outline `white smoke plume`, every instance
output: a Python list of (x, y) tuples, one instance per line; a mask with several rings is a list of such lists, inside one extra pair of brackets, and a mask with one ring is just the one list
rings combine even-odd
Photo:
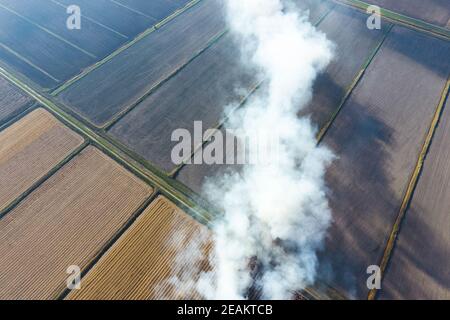
[(316, 253), (320, 248), (331, 220), (323, 174), (334, 157), (328, 149), (317, 146), (315, 129), (308, 118), (300, 119), (297, 115), (300, 109), (308, 103), (312, 95), (312, 86), (319, 72), (325, 68), (332, 58), (333, 45), (308, 22), (305, 15), (287, 10), (281, 0), (224, 0), (230, 31), (236, 38), (242, 50), (243, 66), (258, 70), (266, 80), (264, 85), (251, 100), (230, 119), (227, 126), (243, 130), (244, 135), (250, 136), (256, 132), (272, 132), (277, 135), (280, 142), (276, 161), (246, 165), (239, 173), (226, 175), (209, 180), (204, 189), (208, 199), (223, 211), (224, 215), (213, 224), (214, 250), (210, 261), (215, 271), (205, 274), (198, 283), (198, 290), (208, 299), (246, 299), (250, 288), (254, 288), (263, 299), (291, 299), (294, 292), (312, 284), (316, 278), (317, 260)]

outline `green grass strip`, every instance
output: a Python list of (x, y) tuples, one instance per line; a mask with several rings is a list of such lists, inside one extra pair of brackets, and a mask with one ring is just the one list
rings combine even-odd
[(193, 0), (184, 7), (178, 10), (173, 14), (154, 26), (151, 27), (144, 31), (131, 41), (125, 44), (121, 47), (106, 57), (85, 69), (79, 74), (70, 79), (63, 84), (59, 87), (54, 90), (51, 94), (53, 96), (57, 95), (71, 86), (76, 82), (83, 78), (90, 73), (104, 64), (111, 60), (118, 55), (143, 39), (153, 32), (169, 22), (179, 15), (192, 7), (198, 3), (203, 0)]
[[(420, 31), (432, 34), (441, 38), (445, 38), (446, 40), (450, 40), (450, 30), (439, 26), (428, 23), (424, 21), (407, 16), (384, 8), (380, 8), (381, 16), (393, 22), (408, 26)], [(333, 0), (339, 3), (348, 5), (359, 9), (367, 13), (367, 8), (372, 5), (359, 0)]]
[(144, 168), (136, 161), (132, 159), (116, 146), (90, 128), (62, 109), (48, 97), (38, 92), (9, 73), (5, 69), (0, 67), (0, 74), (9, 80), (41, 104), (46, 109), (52, 113), (65, 124), (77, 131), (115, 160), (141, 179), (150, 185), (159, 189), (167, 198), (183, 208), (187, 208), (190, 213), (196, 216), (196, 218), (207, 223), (211, 220), (211, 214), (199, 205), (189, 194), (185, 194), (178, 189), (179, 183), (170, 178), (155, 171)]
[[(450, 79), (448, 79), (442, 93), (439, 103), (437, 107), (424, 143), (418, 158), (417, 163), (411, 177), (398, 214), (388, 239), (386, 245), (381, 261), (380, 266), (381, 277), (383, 278), (387, 267), (391, 259), (392, 255), (400, 230), (401, 225), (411, 202), (420, 177), (423, 170), (424, 163), (430, 149), (433, 138), (434, 137), (444, 109), (446, 100), (447, 99), (450, 87)], [(368, 300), (375, 300), (378, 292), (376, 289), (372, 289), (369, 293)]]
[(205, 47), (197, 51), (187, 62), (173, 70), (172, 70), (170, 74), (154, 85), (146, 92), (139, 98), (128, 106), (127, 106), (102, 127), (103, 130), (107, 131), (136, 107), (165, 83), (175, 76), (189, 65), (193, 61), (196, 59), (203, 53), (225, 36), (228, 31), (226, 30), (221, 32), (214, 36), (210, 39)]
[(347, 89), (345, 94), (336, 110), (333, 113), (330, 118), (327, 122), (320, 130), (317, 136), (317, 143), (320, 144), (329, 130), (332, 125), (344, 106), (347, 101), (362, 78), (366, 71), (369, 66), (379, 51), (384, 43), (393, 27), (392, 24), (387, 30), (384, 35), (382, 39), (375, 49), (361, 68), (361, 69), (351, 83)]
[(32, 185), (32, 186), (19, 196), (6, 207), (0, 211), (0, 220), (15, 208), (28, 196), (38, 188), (48, 179), (66, 164), (82, 151), (83, 149), (87, 147), (88, 143), (85, 141), (61, 161), (47, 173)]
[[(100, 260), (109, 250), (122, 236), (134, 223), (141, 215), (150, 204), (156, 199), (159, 194), (159, 192), (155, 189), (152, 193), (139, 207), (132, 215), (125, 224), (118, 229), (115, 233), (99, 251), (91, 261), (87, 265), (82, 271), (80, 277), (81, 275), (81, 281), (89, 272)], [(56, 300), (63, 300), (69, 295), (72, 290), (66, 287), (60, 294)]]

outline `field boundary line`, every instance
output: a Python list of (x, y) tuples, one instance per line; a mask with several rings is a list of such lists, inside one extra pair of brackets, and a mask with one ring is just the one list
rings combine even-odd
[(33, 68), (56, 82), (60, 82), (60, 80), (53, 76), (49, 73), (40, 67), (36, 65), (26, 58), (24, 57), (14, 50), (6, 45), (0, 42), (0, 47), (2, 48), (22, 61)]
[[(107, 255), (109, 250), (114, 247), (114, 246), (136, 221), (151, 204), (161, 193), (154, 187), (153, 191), (143, 202), (131, 215), (123, 225), (119, 227), (109, 240), (101, 247), (95, 255), (93, 259), (88, 262), (81, 272), (81, 282), (83, 279), (97, 264), (103, 257)], [(73, 291), (66, 287), (58, 296), (55, 300), (63, 300)]]
[(332, 114), (330, 118), (320, 130), (317, 136), (317, 143), (320, 144), (331, 127), (335, 120), (354, 91), (369, 67), (380, 50), (385, 42), (390, 33), (393, 28), (393, 24), (391, 24), (385, 32), (382, 38), (371, 54), (368, 57), (365, 63), (362, 65), (360, 70), (346, 90), (346, 92), (338, 106)]
[[(315, 289), (313, 286), (305, 288), (296, 293), (308, 299), (319, 300), (326, 298), (344, 300), (348, 300), (348, 297), (332, 286), (324, 282), (318, 280), (317, 283), (321, 286), (325, 286), (326, 288), (325, 292), (321, 294), (321, 290)], [(243, 99), (238, 106), (228, 113), (224, 120), (220, 121), (213, 129), (217, 129), (220, 130), (226, 122), (229, 117), (234, 112), (245, 105), (245, 104), (259, 88), (263, 85), (265, 80), (261, 80), (258, 84), (255, 85)], [(210, 142), (209, 138), (194, 149), (190, 156), (187, 156), (183, 163), (177, 167), (170, 173), (170, 177), (176, 178), (179, 173), (186, 165), (186, 160), (191, 160), (201, 147), (205, 146)], [(315, 27), (319, 26), (328, 15), (332, 12), (336, 5), (334, 2), (330, 7), (314, 24)], [(179, 182), (191, 192), (204, 201), (200, 195), (198, 195), (187, 186)], [(368, 67), (373, 57), (368, 61), (366, 63)], [(379, 48), (371, 55), (375, 56), (379, 49)], [(390, 30), (390, 29), (386, 31), (385, 38)], [(383, 41), (380, 41), (379, 47), (381, 47)]]
[(109, 0), (110, 2), (115, 4), (119, 6), (137, 14), (145, 17), (156, 21), (157, 19), (154, 17), (146, 14), (138, 10), (126, 5), (121, 3), (114, 0)]
[[(261, 87), (265, 80), (263, 79), (253, 86), (247, 94), (238, 104), (238, 106), (232, 110), (220, 121), (216, 125), (211, 128), (212, 129), (220, 130), (224, 125), (229, 118), (233, 113), (235, 111), (243, 106), (260, 87)], [(209, 136), (206, 141), (204, 141), (197, 146), (194, 146), (194, 150), (191, 152), (190, 156), (188, 156), (182, 161), (184, 162), (172, 170), (169, 174), (169, 177), (176, 178), (180, 171), (187, 165), (186, 161), (192, 160), (198, 150), (206, 145), (210, 142), (209, 139), (213, 136)], [(335, 3), (330, 3), (330, 6), (326, 12), (320, 17), (318, 19), (313, 25), (316, 27), (320, 25), (327, 16), (332, 12), (336, 5)]]
[(27, 114), (36, 109), (40, 105), (35, 101), (31, 101), (25, 105), (24, 106), (20, 111), (8, 117), (1, 121), (0, 122), (0, 133), (4, 130), (6, 129), (16, 122), (20, 120), (27, 115)]
[[(236, 107), (231, 110), (224, 118), (215, 125), (208, 129), (218, 130), (222, 129), (232, 114), (245, 105), (246, 103), (261, 86), (265, 82), (262, 80), (253, 85), (245, 96), (241, 98)], [(182, 163), (173, 169), (169, 174), (170, 177), (175, 178), (180, 171), (187, 165), (187, 161), (192, 160), (196, 153), (202, 148), (210, 143), (210, 138), (212, 138), (213, 134), (208, 135), (200, 144), (194, 147), (190, 155), (186, 156)]]
[[(83, 17), (89, 21), (90, 21), (95, 24), (96, 24), (101, 27), (114, 33), (123, 38), (128, 39), (129, 39), (129, 37), (114, 29), (90, 17), (83, 14), (81, 14), (81, 17)], [(64, 8), (68, 8), (69, 7), (55, 0), (49, 0), (53, 3)]]
[(194, 55), (181, 65), (170, 71), (168, 75), (163, 76), (163, 79), (157, 82), (140, 97), (133, 102), (129, 104), (121, 111), (114, 116), (111, 120), (107, 122), (102, 126), (98, 127), (106, 131), (107, 131), (145, 100), (148, 97), (154, 93), (158, 89), (188, 66), (192, 62), (194, 61), (223, 38), (228, 32), (227, 30), (224, 30), (215, 35), (207, 42), (206, 46), (199, 50), (194, 53)]
[(86, 148), (89, 144), (85, 139), (79, 146), (72, 151), (63, 159), (45, 174), (34, 183), (25, 191), (21, 194), (6, 207), (0, 211), (0, 220), (7, 215), (15, 208), (26, 198), (32, 193), (36, 190), (51, 177), (58, 171), (79, 154), (82, 150)]
[[(381, 11), (381, 17), (392, 22), (396, 24), (400, 24), (408, 27), (425, 33), (430, 34), (436, 37), (445, 39), (450, 41), (450, 31), (445, 28), (429, 23), (425, 21), (407, 16), (400, 13), (396, 12), (380, 7)], [(367, 8), (372, 5), (365, 2), (358, 0), (332, 0), (340, 4), (345, 5), (358, 9), (362, 11), (367, 12)]]
[(184, 7), (176, 11), (171, 15), (159, 23), (155, 25), (150, 27), (139, 34), (132, 40), (126, 43), (117, 49), (101, 60), (86, 68), (82, 72), (68, 80), (64, 83), (51, 92), (52, 97), (57, 95), (71, 86), (76, 82), (80, 80), (96, 69), (105, 64), (121, 53), (134, 45), (152, 33), (177, 17), (203, 0), (193, 0)]
[(90, 128), (62, 109), (48, 97), (36, 91), (28, 85), (22, 82), (0, 66), (0, 74), (13, 83), (42, 105), (42, 106), (53, 114), (70, 128), (74, 129), (101, 149), (108, 155), (151, 186), (159, 189), (166, 197), (177, 205), (181, 206), (186, 209), (190, 213), (203, 221), (210, 222), (211, 213), (203, 208), (197, 200), (194, 200), (193, 194), (187, 191), (186, 187), (182, 192), (179, 187), (180, 183), (164, 175), (164, 176), (155, 171), (145, 168), (137, 161), (129, 156), (116, 146)]
[[(392, 254), (395, 247), (402, 223), (407, 212), (420, 178), (426, 158), (430, 149), (431, 145), (439, 124), (443, 112), (450, 88), (450, 78), (448, 78), (441, 95), (439, 103), (437, 107), (421, 150), (415, 167), (409, 182), (399, 210), (398, 214), (391, 231), (380, 263), (380, 274), (383, 280), (384, 274), (391, 259)], [(375, 300), (379, 290), (373, 289), (369, 291), (368, 300)]]
[(17, 16), (22, 19), (41, 30), (49, 34), (59, 40), (76, 49), (94, 59), (95, 59), (99, 58), (97, 56), (82, 48), (77, 45), (74, 44), (68, 40), (63, 37), (62, 37), (36, 22), (20, 14), (14, 10), (7, 7), (0, 3), (0, 8), (2, 8), (7, 11)]

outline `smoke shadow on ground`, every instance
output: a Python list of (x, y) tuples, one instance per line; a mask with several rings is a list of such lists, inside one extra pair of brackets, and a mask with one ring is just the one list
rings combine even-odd
[(362, 106), (352, 101), (341, 114), (325, 138), (324, 142), (335, 154), (337, 158), (328, 170), (326, 177), (330, 205), (333, 215), (333, 222), (326, 238), (324, 250), (319, 253), (319, 279), (351, 297), (363, 299), (367, 297), (368, 290), (366, 286), (367, 275), (366, 270), (368, 266), (379, 264), (387, 237), (401, 202), (390, 186), (391, 178), (386, 170), (389, 166), (390, 157), (385, 147), (394, 145), (393, 130), (375, 116), (371, 114)]
[[(346, 90), (336, 83), (331, 77), (329, 73), (325, 72), (320, 74), (314, 83), (313, 90), (313, 98), (306, 106), (299, 111), (298, 116), (301, 117), (309, 117), (317, 130), (320, 130), (326, 123), (337, 109), (340, 102), (346, 93)], [(330, 109), (330, 105), (335, 108)]]
[(447, 78), (450, 65), (450, 59), (447, 58), (450, 54), (450, 42), (424, 34), (418, 31), (413, 30), (397, 25), (392, 30), (383, 46), (383, 50), (389, 50), (397, 53), (400, 55), (399, 59), (406, 59), (411, 61), (424, 67), (424, 68), (442, 78)]
[(380, 299), (450, 299), (450, 275), (448, 270), (449, 252), (449, 246), (444, 240), (439, 238), (431, 227), (427, 218), (432, 218), (432, 216), (427, 216), (423, 209), (410, 207), (407, 212), (405, 219), (402, 225), (397, 243), (392, 253), (391, 259), (387, 267), (382, 285), (382, 289), (379, 295)]

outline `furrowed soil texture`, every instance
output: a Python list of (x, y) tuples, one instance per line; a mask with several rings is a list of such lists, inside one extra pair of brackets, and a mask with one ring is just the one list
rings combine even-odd
[[(150, 205), (126, 232), (83, 279), (83, 289), (71, 291), (67, 298), (77, 300), (88, 300), (92, 299), (109, 300), (182, 299), (195, 299), (199, 297), (188, 283), (186, 287), (173, 281), (173, 276), (180, 276), (183, 270), (200, 269), (207, 270), (208, 266), (207, 261), (192, 261), (193, 258), (186, 249), (200, 234), (209, 235), (205, 226), (201, 225), (163, 197), (159, 197)], [(204, 251), (203, 256), (207, 257), (211, 245), (210, 241), (205, 241), (204, 245), (199, 248)], [(187, 254), (179, 254), (186, 250)]]
[(82, 144), (84, 139), (66, 127), (62, 124), (48, 112), (39, 108), (5, 129), (0, 134), (0, 211), (6, 207), (46, 174), (73, 151)]
[(414, 18), (426, 21), (426, 22), (443, 27), (448, 27), (448, 23), (450, 19), (450, 4), (448, 0), (393, 0), (365, 0), (365, 2), (376, 5), (389, 10)]
[(6, 121), (13, 116), (18, 114), (25, 109), (27, 105), (29, 105), (32, 100), (31, 98), (27, 96), (7, 81), (4, 78), (0, 77), (0, 124)]
[(58, 95), (60, 101), (90, 120), (95, 125), (102, 126), (147, 94), (158, 84), (184, 65), (200, 51), (205, 48), (212, 39), (225, 30), (225, 24), (221, 12), (220, 1), (215, 0), (201, 2), (187, 11), (178, 16), (174, 20), (155, 31), (83, 78)]
[(204, 52), (176, 75), (168, 81), (112, 127), (109, 133), (149, 161), (157, 165), (164, 170), (171, 171), (176, 166), (172, 161), (171, 152), (177, 142), (171, 141), (171, 135), (176, 129), (185, 128), (194, 133), (194, 121), (202, 121), (204, 130), (217, 126), (223, 117), (224, 107), (230, 105), (238, 105), (243, 99), (258, 83), (258, 77), (242, 67), (239, 57), (239, 52), (231, 37), (226, 35)]
[(366, 73), (328, 132), (323, 142), (332, 148), (338, 157), (331, 166), (327, 175), (327, 179), (330, 190), (330, 205), (333, 212), (334, 222), (328, 236), (325, 250), (321, 257), (322, 276), (333, 286), (350, 296), (366, 300), (368, 295), (366, 269), (371, 265), (379, 265), (386, 243), (399, 210), (408, 184), (439, 101), (450, 70), (450, 43), (397, 26), (392, 30), (383, 46), (368, 69)]
[(155, 19), (148, 17), (127, 9), (118, 4), (108, 0), (50, 0), (66, 7), (73, 5), (77, 5), (82, 8), (82, 12), (85, 17), (119, 33), (131, 39), (148, 28), (158, 22)]
[(66, 290), (67, 268), (74, 265), (84, 269), (104, 248), (112, 238), (126, 223), (152, 192), (151, 188), (93, 147), (89, 147), (63, 167), (4, 217), (0, 221), (0, 299), (56, 299)]
[(384, 299), (410, 299), (414, 300), (433, 299), (450, 299), (450, 276), (448, 268), (450, 264), (450, 216), (448, 212), (450, 205), (450, 100), (448, 100), (429, 153), (425, 161), (424, 168), (410, 206), (404, 219), (398, 241), (391, 258), (391, 262), (386, 272), (380, 297)]

